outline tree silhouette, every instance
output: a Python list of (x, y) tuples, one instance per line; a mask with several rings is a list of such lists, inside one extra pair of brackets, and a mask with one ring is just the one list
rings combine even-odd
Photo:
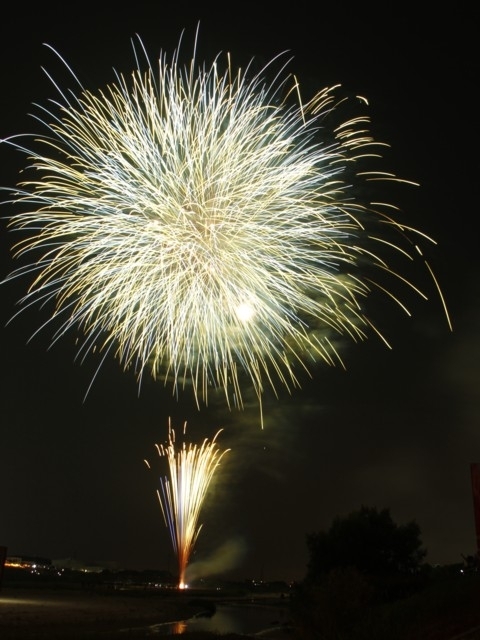
[(363, 506), (345, 517), (338, 517), (334, 519), (329, 529), (307, 535), (307, 544), (309, 551), (309, 559), (304, 586), (325, 586), (326, 582), (331, 579), (332, 573), (347, 570), (356, 572), (367, 584), (371, 603), (392, 601), (410, 594), (422, 587), (425, 566), (422, 562), (426, 555), (426, 551), (422, 546), (420, 527), (414, 520), (404, 525), (399, 525), (394, 522), (388, 509), (379, 509)]
[(426, 554), (423, 548), (418, 524), (412, 521), (404, 525), (397, 525), (392, 519), (389, 509), (379, 510), (364, 506), (344, 518), (339, 517), (335, 518), (329, 530), (306, 535), (310, 557), (307, 567), (307, 581), (317, 582), (332, 569), (354, 567), (362, 574), (373, 576), (390, 576), (398, 574), (413, 574), (417, 572)]
[(379, 509), (363, 506), (358, 510), (345, 517), (336, 517), (328, 530), (306, 535), (309, 557), (306, 578), (293, 589), (291, 597), (292, 618), (304, 640), (315, 640), (319, 638), (326, 640), (359, 640), (388, 637), (392, 640), (403, 637), (398, 629), (398, 636), (393, 633), (387, 617), (382, 614), (382, 606), (411, 594), (424, 586), (423, 560), (427, 552), (422, 547), (419, 527), (414, 521), (398, 526), (392, 519), (389, 509)]

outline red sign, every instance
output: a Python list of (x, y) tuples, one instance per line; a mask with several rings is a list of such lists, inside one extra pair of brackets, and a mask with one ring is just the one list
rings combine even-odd
[(476, 536), (477, 550), (477, 554), (480, 558), (480, 463), (471, 463), (471, 478), (472, 490), (474, 513), (474, 517)]

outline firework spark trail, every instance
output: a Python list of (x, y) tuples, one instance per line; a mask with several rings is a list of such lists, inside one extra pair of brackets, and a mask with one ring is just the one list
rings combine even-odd
[[(222, 430), (218, 431), (212, 440), (205, 439), (200, 446), (183, 442), (180, 448), (176, 448), (174, 431), (169, 420), (168, 445), (156, 445), (159, 456), (166, 459), (168, 464), (168, 475), (160, 479), (160, 488), (157, 493), (165, 524), (169, 530), (178, 563), (179, 575), (179, 588), (185, 588), (185, 574), (188, 562), (201, 529), (199, 518), (214, 473), (223, 457), (230, 449), (220, 451), (217, 445), (217, 439)], [(184, 423), (184, 434), (188, 423)], [(150, 468), (150, 463), (145, 460), (146, 465)]]
[[(71, 329), (81, 329), (79, 357), (96, 350), (114, 354), (125, 368), (134, 368), (140, 380), (146, 370), (176, 387), (191, 383), (197, 403), (208, 400), (208, 387), (224, 388), (227, 402), (242, 406), (241, 373), (253, 385), (260, 400), (266, 383), (275, 390), (279, 382), (289, 389), (299, 385), (299, 374), (313, 362), (342, 363), (335, 341), (343, 336), (356, 341), (366, 339), (372, 330), (382, 335), (365, 313), (364, 304), (371, 291), (378, 289), (409, 313), (396, 292), (399, 284), (427, 296), (390, 264), (390, 259), (423, 260), (418, 240), (431, 240), (415, 229), (403, 225), (394, 206), (362, 203), (356, 195), (357, 182), (398, 180), (383, 171), (361, 171), (362, 161), (381, 158), (382, 145), (368, 134), (369, 117), (355, 115), (331, 129), (326, 124), (341, 108), (336, 86), (324, 89), (304, 104), (297, 79), (286, 73), (281, 54), (258, 73), (233, 69), (229, 55), (222, 74), (218, 55), (210, 67), (196, 63), (196, 51), (189, 65), (180, 66), (178, 49), (169, 62), (163, 53), (155, 70), (149, 61), (143, 72), (139, 63), (129, 78), (117, 73), (115, 82), (95, 94), (79, 86), (78, 93), (64, 91), (51, 79), (60, 95), (51, 110), (44, 108), (38, 118), (48, 131), (36, 139), (37, 151), (23, 146), (16, 137), (3, 141), (24, 152), (37, 175), (19, 184), (8, 203), (21, 206), (22, 212), (10, 215), (10, 228), (24, 235), (14, 248), (15, 257), (29, 260), (7, 277), (6, 281), (27, 275), (34, 280), (21, 302), (21, 310), (34, 304), (52, 303), (60, 325), (53, 334), (53, 343)], [(367, 277), (365, 267), (378, 273), (378, 278)], [(273, 71), (275, 78), (270, 85), (264, 78)]]

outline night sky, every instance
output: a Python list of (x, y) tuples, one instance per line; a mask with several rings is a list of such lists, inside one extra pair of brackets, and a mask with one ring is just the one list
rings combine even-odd
[[(353, 12), (342, 3), (310, 11), (295, 2), (287, 10), (250, 3), (214, 10), (188, 9), (186, 5), (140, 2), (119, 13), (117, 2), (83, 3), (67, 12), (61, 3), (44, 2), (27, 10), (19, 3), (2, 16), (0, 95), (0, 138), (44, 130), (29, 114), (56, 95), (42, 65), (60, 82), (66, 71), (44, 43), (54, 46), (90, 90), (114, 81), (113, 69), (129, 73), (135, 65), (130, 38), (140, 35), (150, 56), (173, 52), (185, 27), (184, 51), (189, 52), (199, 20), (201, 51), (209, 63), (218, 52), (231, 51), (233, 66), (243, 66), (253, 56), (265, 62), (287, 49), (293, 58), (288, 68), (308, 90), (340, 83), (348, 92), (368, 97), (374, 137), (390, 143), (385, 168), (421, 186), (394, 191), (409, 223), (439, 241), (428, 256), (445, 296), (454, 328), (451, 333), (439, 299), (431, 287), (428, 302), (416, 297), (409, 302), (413, 317), (404, 316), (385, 298), (373, 301), (369, 312), (393, 346), (392, 351), (374, 337), (363, 343), (346, 345), (342, 353), (347, 371), (319, 364), (291, 395), (280, 387), (278, 398), (265, 396), (263, 431), (255, 398), (247, 397), (245, 411), (228, 410), (220, 396), (197, 411), (188, 392), (178, 397), (145, 376), (141, 386), (113, 360), (93, 356), (78, 362), (73, 333), (49, 348), (51, 333), (48, 328), (28, 340), (48, 317), (40, 308), (28, 310), (7, 325), (28, 285), (26, 281), (0, 285), (0, 544), (8, 547), (8, 555), (34, 555), (130, 569), (163, 568), (177, 570), (171, 543), (157, 500), (156, 443), (166, 440), (169, 416), (179, 432), (187, 420), (187, 439), (198, 442), (222, 429), (218, 445), (229, 448), (206, 500), (194, 561), (210, 563), (209, 572), (227, 578), (302, 579), (308, 560), (306, 534), (328, 528), (335, 516), (345, 516), (363, 505), (389, 509), (396, 523), (418, 522), (430, 564), (455, 564), (476, 550), (469, 463), (480, 462), (480, 375), (478, 217), (479, 138), (477, 88), (479, 76), (477, 18), (463, 11), (420, 17), (415, 5), (370, 12), (363, 6)], [(19, 152), (0, 144), (0, 186), (15, 186), (26, 160)], [(4, 224), (10, 205), (3, 204), (0, 241), (1, 279), (14, 267), (9, 251), (14, 240)]]

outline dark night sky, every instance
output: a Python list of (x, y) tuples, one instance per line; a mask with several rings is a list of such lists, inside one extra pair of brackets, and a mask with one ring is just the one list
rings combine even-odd
[[(122, 568), (175, 568), (170, 540), (156, 499), (157, 477), (146, 469), (142, 459), (155, 460), (154, 444), (165, 439), (169, 415), (178, 429), (187, 420), (187, 433), (193, 441), (209, 437), (223, 426), (219, 444), (230, 448), (205, 505), (195, 559), (201, 561), (219, 555), (219, 575), (242, 578), (302, 579), (307, 563), (306, 533), (328, 528), (333, 518), (347, 514), (363, 505), (389, 509), (397, 524), (417, 520), (430, 564), (461, 562), (461, 555), (476, 552), (469, 464), (480, 461), (479, 322), (480, 315), (477, 214), (478, 156), (478, 19), (460, 11), (421, 18), (404, 3), (381, 13), (339, 4), (311, 12), (296, 2), (288, 12), (245, 2), (240, 10), (225, 5), (220, 11), (159, 3), (135, 2), (131, 11), (118, 13), (118, 3), (80, 3), (78, 13), (65, 12), (62, 4), (44, 2), (27, 11), (21, 3), (2, 16), (0, 118), (0, 138), (41, 129), (31, 116), (33, 102), (43, 104), (56, 93), (40, 67), (45, 66), (56, 78), (61, 65), (43, 42), (57, 49), (88, 88), (101, 87), (114, 79), (112, 68), (127, 72), (135, 66), (130, 40), (138, 32), (152, 57), (162, 50), (173, 52), (184, 27), (186, 51), (200, 19), (200, 42), (208, 60), (221, 51), (231, 51), (234, 64), (245, 64), (253, 55), (265, 61), (288, 49), (294, 58), (288, 67), (304, 86), (317, 88), (339, 83), (348, 90), (368, 97), (375, 136), (391, 144), (387, 166), (398, 175), (421, 183), (419, 189), (406, 188), (399, 203), (411, 223), (439, 241), (430, 259), (446, 297), (454, 329), (450, 332), (437, 297), (414, 300), (411, 319), (392, 312), (389, 303), (376, 304), (371, 313), (391, 342), (392, 351), (373, 338), (343, 351), (347, 371), (321, 366), (290, 396), (281, 389), (279, 399), (265, 398), (265, 429), (260, 428), (255, 404), (229, 413), (220, 400), (199, 411), (191, 408), (190, 396), (174, 399), (157, 384), (145, 379), (140, 391), (133, 375), (122, 371), (116, 361), (104, 363), (87, 398), (83, 399), (100, 360), (76, 361), (72, 336), (49, 348), (49, 329), (27, 342), (45, 317), (38, 309), (26, 312), (7, 326), (26, 283), (0, 286), (1, 411), (0, 434), (0, 544), (8, 546), (8, 554), (40, 555), (56, 560), (70, 557), (89, 563), (113, 563)], [(22, 155), (3, 145), (0, 149), (1, 186), (14, 186), (25, 161)], [(10, 208), (3, 204), (0, 242), (1, 278), (11, 270), (10, 237), (3, 222)]]

